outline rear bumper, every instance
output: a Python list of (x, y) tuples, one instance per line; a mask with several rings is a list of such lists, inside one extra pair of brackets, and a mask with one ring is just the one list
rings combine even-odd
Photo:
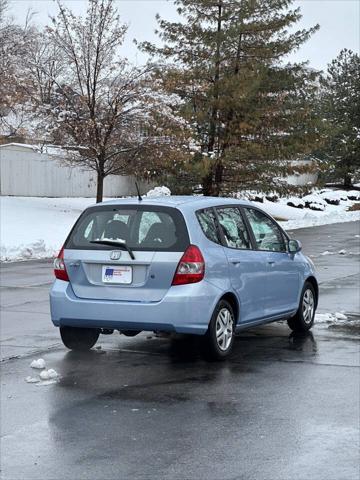
[(64, 326), (126, 330), (126, 329), (151, 331), (156, 330), (172, 332), (197, 334), (201, 335), (206, 333), (211, 316), (221, 294), (221, 290), (205, 281), (190, 285), (182, 285), (171, 287), (160, 302), (149, 303), (83, 299), (75, 296), (70, 283), (56, 279), (50, 293), (50, 300), (51, 318), (54, 325), (59, 327)]

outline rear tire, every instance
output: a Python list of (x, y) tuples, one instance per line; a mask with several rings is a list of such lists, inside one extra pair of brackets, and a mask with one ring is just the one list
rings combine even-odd
[(235, 334), (235, 318), (233, 309), (230, 303), (225, 300), (220, 300), (215, 309), (209, 324), (208, 330), (203, 339), (204, 353), (206, 358), (210, 360), (224, 360), (230, 355), (233, 345)]
[(287, 321), (289, 328), (295, 332), (305, 332), (309, 331), (312, 327), (314, 323), (315, 312), (316, 308), (316, 294), (315, 290), (313, 286), (310, 282), (305, 282), (303, 289), (301, 294), (299, 307), (295, 315)]
[(71, 350), (82, 351), (86, 351), (91, 349), (96, 343), (99, 337), (100, 331), (99, 329), (86, 328), (68, 327), (60, 327), (60, 333), (63, 343), (67, 348)]

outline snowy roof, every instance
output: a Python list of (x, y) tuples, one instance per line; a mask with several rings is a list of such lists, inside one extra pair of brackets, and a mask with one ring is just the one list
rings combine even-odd
[(0, 147), (1, 148), (15, 147), (16, 148), (27, 148), (33, 150), (38, 150), (39, 147), (35, 145), (18, 143), (8, 143), (4, 144), (1, 144)]
[(0, 149), (14, 148), (15, 149), (25, 149), (40, 153), (45, 154), (56, 156), (63, 156), (66, 154), (66, 150), (62, 147), (57, 145), (37, 144), (32, 144), (18, 143), (13, 142), (9, 143), (0, 145)]

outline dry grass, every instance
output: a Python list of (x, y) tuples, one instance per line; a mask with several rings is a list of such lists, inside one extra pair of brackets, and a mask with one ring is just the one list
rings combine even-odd
[(358, 203), (355, 203), (350, 207), (346, 210), (351, 211), (360, 211), (360, 202), (356, 202)]

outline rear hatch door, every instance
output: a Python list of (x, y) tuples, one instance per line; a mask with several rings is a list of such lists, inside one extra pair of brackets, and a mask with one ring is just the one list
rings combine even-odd
[[(157, 302), (162, 299), (171, 285), (179, 260), (189, 244), (189, 234), (182, 214), (177, 208), (149, 205), (121, 205), (110, 204), (92, 207), (83, 213), (74, 227), (65, 244), (64, 253), (64, 260), (71, 285), (76, 296), (84, 299), (143, 302)], [(110, 243), (114, 241), (114, 245), (107, 245), (100, 242)]]

